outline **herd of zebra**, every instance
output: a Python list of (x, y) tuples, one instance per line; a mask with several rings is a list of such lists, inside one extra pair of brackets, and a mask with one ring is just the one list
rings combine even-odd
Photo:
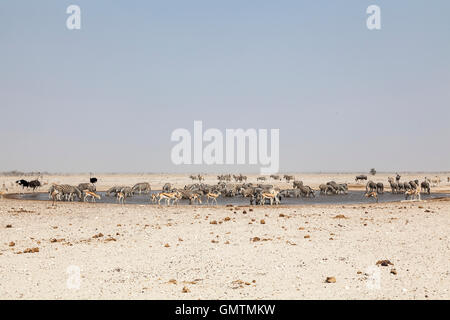
[[(173, 187), (169, 182), (164, 185), (161, 192), (153, 193), (150, 184), (146, 182), (137, 183), (133, 186), (113, 186), (105, 192), (105, 197), (116, 197), (119, 203), (125, 203), (126, 199), (138, 194), (150, 194), (150, 200), (161, 205), (161, 201), (165, 201), (167, 205), (178, 203), (180, 199), (189, 200), (190, 204), (201, 203), (205, 199), (208, 204), (210, 199), (217, 204), (217, 197), (234, 197), (241, 196), (249, 199), (250, 205), (277, 204), (281, 203), (282, 198), (316, 197), (316, 191), (309, 186), (304, 185), (302, 181), (296, 180), (294, 176), (286, 175), (282, 177), (278, 175), (272, 175), (268, 177), (257, 177), (255, 184), (246, 182), (248, 178), (242, 174), (236, 175), (218, 175), (218, 184), (210, 184), (204, 183), (204, 175), (190, 175), (191, 180), (198, 180), (199, 182), (186, 185), (183, 189)], [(74, 200), (95, 202), (97, 199), (101, 199), (101, 195), (96, 192), (95, 180), (91, 179), (89, 183), (81, 183), (76, 186), (65, 184), (52, 184), (48, 190), (49, 198), (54, 201), (74, 201)], [(431, 194), (431, 186), (440, 183), (440, 178), (430, 179), (425, 177), (425, 181), (413, 180), (406, 182), (400, 181), (401, 177), (398, 173), (395, 178), (389, 176), (388, 181), (392, 194), (404, 193), (406, 197), (423, 193)], [(348, 184), (331, 181), (324, 184), (320, 184), (317, 191), (322, 195), (332, 195), (347, 194), (349, 189)], [(365, 188), (365, 196), (375, 198), (378, 202), (378, 195), (384, 194), (384, 184), (380, 182), (367, 181)], [(259, 181), (265, 181), (269, 178), (279, 180), (285, 179), (289, 184), (292, 180), (292, 188), (282, 189), (271, 184), (264, 184)], [(24, 189), (30, 187), (33, 191), (42, 186), (38, 179), (31, 181), (19, 180), (15, 183), (19, 185)], [(366, 175), (356, 176), (355, 181), (368, 180)], [(233, 177), (236, 183), (229, 183)]]
[[(440, 184), (440, 179), (436, 179), (432, 180), (425, 177), (424, 181), (421, 182), (417, 179), (403, 182), (399, 180), (402, 178), (398, 174), (395, 179), (392, 177), (388, 177), (388, 182), (390, 186), (392, 194), (404, 193), (410, 190), (420, 189), (420, 192), (430, 194), (431, 192), (431, 185), (436, 186)], [(380, 194), (384, 194), (384, 184), (380, 182), (376, 183), (370, 180), (366, 184), (366, 192), (376, 192)], [(362, 176), (357, 176), (356, 181), (360, 178)]]
[[(90, 198), (93, 203), (97, 199), (101, 199), (100, 195), (96, 193), (96, 187), (94, 183), (81, 183), (77, 186), (75, 186), (64, 184), (61, 185), (57, 184), (52, 184), (48, 191), (50, 200), (53, 200), (53, 204), (57, 201), (74, 201), (76, 198), (80, 201), (88, 201)], [(118, 200), (123, 203), (126, 197), (129, 197), (135, 194), (150, 193), (151, 188), (149, 183), (136, 183), (133, 187), (122, 186), (118, 186), (111, 188), (106, 192), (106, 196), (109, 196), (114, 193)]]
[[(217, 204), (217, 199), (219, 196), (231, 198), (240, 196), (249, 199), (250, 205), (280, 204), (283, 198), (315, 197), (315, 191), (309, 186), (304, 185), (302, 181), (293, 181), (292, 189), (282, 189), (269, 184), (259, 184), (247, 183), (233, 184), (220, 181), (216, 184), (196, 183), (186, 185), (184, 188), (176, 188), (169, 183), (164, 184), (160, 193), (151, 193), (151, 202), (161, 204), (162, 200), (168, 205), (178, 203), (181, 199), (188, 200), (190, 204), (202, 204), (202, 198), (209, 204), (209, 200)], [(143, 193), (150, 193), (151, 189), (149, 184), (146, 190), (136, 189), (141, 183), (133, 187), (115, 186), (107, 190), (105, 196), (115, 196), (119, 202), (124, 203), (126, 199), (133, 196), (136, 192)], [(342, 192), (347, 193), (348, 189), (347, 184), (339, 185), (334, 182), (330, 182), (332, 186), (339, 186), (339, 190), (345, 190)]]
[[(221, 174), (223, 175), (218, 175), (217, 178), (220, 182), (222, 181), (231, 182), (233, 178), (235, 182), (246, 182), (248, 178), (247, 176), (241, 174), (237, 175), (225, 174)], [(291, 175), (284, 175), (283, 178), (284, 179), (289, 183), (290, 181), (295, 180), (295, 177)], [(273, 180), (277, 180), (281, 181), (282, 179), (280, 175), (272, 175), (268, 176)], [(267, 177), (263, 176), (260, 176), (255, 180), (260, 181), (266, 181)], [(198, 175), (197, 179), (201, 182), (202, 179), (204, 180), (204, 178), (202, 175)], [(190, 176), (192, 180), (196, 180), (196, 176), (190, 175), (192, 176)], [(200, 177), (202, 178), (201, 180)]]
[[(292, 189), (281, 189), (268, 184), (255, 184), (251, 183), (233, 184), (226, 183), (222, 181), (215, 185), (201, 183), (197, 183), (186, 185), (183, 189), (175, 188), (169, 183), (164, 184), (161, 192), (151, 194), (149, 199), (154, 203), (161, 204), (162, 200), (168, 205), (177, 203), (182, 199), (189, 200), (189, 204), (202, 204), (202, 199), (209, 203), (210, 199), (216, 205), (218, 196), (229, 197), (241, 196), (249, 199), (251, 205), (255, 204), (263, 205), (267, 203), (274, 204), (280, 204), (282, 197), (315, 197), (315, 192), (311, 187), (303, 185), (302, 181), (294, 181)], [(100, 194), (96, 193), (96, 186), (92, 183), (82, 183), (76, 186), (65, 184), (52, 184), (48, 191), (49, 199), (53, 200), (53, 205), (57, 201), (95, 201), (101, 198)], [(132, 197), (137, 194), (150, 194), (152, 191), (150, 184), (146, 182), (142, 182), (131, 186), (114, 186), (108, 189), (105, 193), (105, 197), (115, 197), (119, 203), (125, 203), (127, 198)]]

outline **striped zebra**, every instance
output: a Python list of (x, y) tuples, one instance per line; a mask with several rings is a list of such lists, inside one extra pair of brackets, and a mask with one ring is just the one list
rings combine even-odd
[(125, 197), (130, 197), (134, 194), (133, 193), (132, 187), (125, 186), (127, 187), (123, 187), (120, 191), (120, 192), (124, 193)]
[(86, 191), (86, 190), (90, 192), (94, 192), (94, 193), (96, 192), (96, 188), (94, 184), (90, 183), (81, 183), (78, 185), (78, 189), (82, 191)]
[(167, 192), (166, 193), (171, 191), (172, 189), (172, 185), (170, 183), (166, 183), (163, 187), (162, 190), (163, 192)]
[(63, 195), (65, 196), (67, 201), (73, 201), (75, 195), (81, 202), (82, 200), (82, 193), (77, 187), (69, 185), (61, 185)]
[(52, 185), (49, 190), (49, 197), (51, 197), (55, 190), (59, 193), (60, 197), (57, 198), (61, 199), (65, 199), (67, 201), (73, 201), (75, 196), (81, 201), (82, 201), (82, 191), (77, 187), (69, 185)]
[(141, 182), (143, 183), (138, 183), (133, 186), (132, 189), (133, 194), (138, 192), (139, 194), (143, 193), (145, 194), (149, 194), (151, 190), (151, 188), (150, 184), (146, 182)]
[(114, 186), (112, 187), (106, 191), (105, 195), (108, 196), (110, 196), (112, 193), (115, 197), (118, 192), (119, 192), (124, 188), (126, 187), (124, 186)]

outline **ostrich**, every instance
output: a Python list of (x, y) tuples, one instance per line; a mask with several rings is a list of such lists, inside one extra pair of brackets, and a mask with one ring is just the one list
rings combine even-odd
[(99, 180), (95, 177), (92, 177), (92, 173), (90, 173), (90, 183), (94, 184)]

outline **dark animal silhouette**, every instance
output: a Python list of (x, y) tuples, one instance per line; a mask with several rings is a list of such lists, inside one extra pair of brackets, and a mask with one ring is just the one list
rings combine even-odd
[(384, 192), (384, 184), (380, 182), (381, 183), (377, 183), (377, 193), (379, 194), (383, 194)]
[(29, 182), (28, 187), (34, 191), (41, 186), (41, 184), (39, 180), (33, 180)]
[(99, 180), (97, 178), (93, 177), (92, 178), (92, 173), (90, 173), (90, 183), (94, 184)]
[(366, 185), (366, 193), (371, 193), (377, 190), (377, 184), (372, 181), (368, 181)]
[(367, 180), (367, 176), (365, 175), (358, 175), (360, 176), (356, 176), (355, 180), (356, 182), (361, 181)]
[(428, 194), (432, 193), (431, 192), (431, 187), (429, 182), (427, 181), (423, 181), (421, 184), (421, 188), (422, 192), (424, 192)]
[(20, 179), (22, 180), (17, 180), (16, 183), (17, 184), (21, 186), (22, 186), (23, 190), (24, 189), (29, 187), (29, 182), (26, 180)]

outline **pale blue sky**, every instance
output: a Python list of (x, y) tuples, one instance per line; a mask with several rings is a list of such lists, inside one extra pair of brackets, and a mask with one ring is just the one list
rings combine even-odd
[[(280, 128), (280, 171), (366, 171), (375, 166), (379, 171), (428, 170), (450, 170), (450, 36), (450, 1), (370, 1), (358, 0), (336, 1), (236, 1), (232, 0), (198, 1), (102, 1), (72, 0), (36, 1), (2, 0), (0, 4), (0, 132), (2, 156), (0, 162), (0, 170), (29, 170), (83, 172), (89, 171), (100, 172), (235, 171), (257, 170), (258, 167), (233, 167), (211, 168), (199, 166), (176, 167), (170, 162), (171, 132), (180, 127), (192, 130), (194, 120), (202, 120), (206, 128)], [(371, 3), (381, 6), (382, 31), (369, 31), (366, 27), (366, 9)], [(82, 30), (70, 31), (66, 28), (66, 7), (74, 3), (81, 7)]]

